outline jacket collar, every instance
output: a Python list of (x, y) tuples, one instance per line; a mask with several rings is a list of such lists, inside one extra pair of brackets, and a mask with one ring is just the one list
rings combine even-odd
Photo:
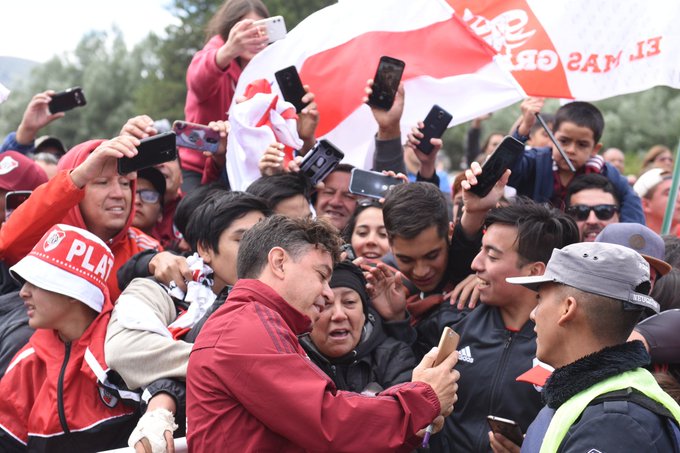
[(607, 378), (650, 364), (650, 358), (642, 342), (638, 341), (631, 341), (623, 344), (607, 347), (597, 352), (593, 353), (554, 371), (544, 387), (543, 398), (546, 404), (551, 408), (555, 409), (578, 393)]
[(229, 299), (241, 302), (257, 302), (279, 313), (290, 329), (297, 335), (311, 331), (311, 319), (293, 307), (268, 285), (256, 279), (239, 279), (229, 294)]

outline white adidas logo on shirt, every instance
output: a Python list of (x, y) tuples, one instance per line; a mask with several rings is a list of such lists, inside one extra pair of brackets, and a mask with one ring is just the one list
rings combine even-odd
[(459, 360), (470, 363), (474, 363), (474, 360), (472, 356), (471, 351), (469, 346), (467, 346), (458, 351), (459, 355)]

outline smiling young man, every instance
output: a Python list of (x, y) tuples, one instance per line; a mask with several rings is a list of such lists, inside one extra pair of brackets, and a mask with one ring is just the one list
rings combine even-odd
[(439, 367), (431, 367), (436, 351), (429, 353), (413, 372), (413, 381), (392, 387), (373, 398), (336, 389), (332, 380), (310, 361), (298, 341), (298, 335), (307, 332), (334, 295), (329, 285), (334, 264), (339, 259), (341, 240), (334, 227), (324, 220), (296, 219), (275, 215), (256, 225), (245, 234), (239, 248), (237, 269), (239, 279), (225, 304), (207, 321), (191, 353), (187, 376), (187, 416), (189, 449), (193, 452), (209, 451), (217, 445), (224, 451), (365, 451), (380, 452), (411, 451), (419, 442), (418, 432), (439, 416), (450, 413), (455, 397), (457, 373), (454, 369), (456, 354), (452, 353)]
[(45, 232), (55, 223), (64, 223), (88, 230), (104, 241), (114, 254), (114, 266), (107, 283), (113, 302), (120, 296), (116, 274), (119, 267), (135, 254), (143, 250), (162, 248), (156, 240), (132, 226), (136, 184), (135, 175), (120, 175), (117, 171), (118, 158), (136, 156), (139, 139), (127, 136), (120, 136), (110, 140), (90, 140), (74, 147), (59, 160), (59, 173), (47, 183), (37, 188), (28, 199), (15, 212), (0, 230), (0, 256), (7, 264), (13, 264), (26, 255)]
[(529, 384), (515, 381), (517, 377), (534, 366), (536, 348), (534, 326), (529, 317), (536, 303), (533, 291), (507, 283), (506, 277), (541, 275), (553, 249), (578, 241), (578, 231), (572, 219), (559, 211), (526, 199), (520, 199), (510, 205), (491, 210), (486, 218), (486, 230), (482, 239), (482, 248), (471, 263), (479, 281), (478, 288), (481, 304), (451, 327), (460, 335), (459, 350), (460, 358), (457, 368), (461, 373), (461, 387), (455, 413), (447, 421), (444, 429), (433, 441), (433, 450), (444, 452), (456, 448), (468, 452), (489, 452), (487, 416), (492, 415), (513, 420), (525, 431), (541, 407), (540, 393)]

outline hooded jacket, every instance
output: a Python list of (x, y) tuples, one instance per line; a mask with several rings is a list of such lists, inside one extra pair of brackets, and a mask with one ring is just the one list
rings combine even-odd
[[(62, 223), (87, 229), (78, 204), (85, 198), (86, 188), (77, 188), (70, 176), (70, 172), (84, 161), (91, 152), (105, 140), (90, 140), (74, 147), (60, 159), (58, 167), (59, 172), (53, 179), (35, 189), (29, 199), (16, 209), (12, 215), (0, 230), (0, 258), (10, 267), (26, 255), (47, 230), (55, 224)], [(117, 271), (127, 260), (140, 251), (150, 249), (163, 250), (158, 241), (133, 227), (136, 180), (131, 180), (131, 191), (130, 212), (125, 226), (112, 239), (104, 240), (114, 255), (114, 264), (107, 284), (113, 302), (120, 296), (116, 275)]]
[(197, 339), (190, 357), (187, 378), (187, 418), (189, 450), (193, 452), (212, 451), (219, 445), (220, 451), (276, 451), (280, 452), (317, 451), (365, 451), (378, 452), (411, 451), (420, 439), (415, 433), (429, 424), (441, 411), (438, 398), (430, 386), (421, 382), (410, 382), (391, 387), (375, 398), (337, 390), (331, 379), (312, 363), (298, 342), (297, 335), (308, 332), (311, 320), (289, 304), (270, 287), (258, 280), (242, 279), (236, 283), (227, 300), (208, 320)]
[(366, 391), (373, 393), (401, 383), (411, 381), (412, 371), (416, 364), (415, 357), (410, 347), (405, 343), (389, 337), (384, 333), (379, 315), (369, 308), (369, 313), (364, 326), (361, 340), (354, 350), (341, 357), (331, 358), (322, 354), (313, 343), (309, 335), (300, 336), (300, 342), (312, 361), (332, 379), (339, 390), (345, 390), (360, 393)]
[(96, 451), (125, 446), (129, 435), (137, 422), (136, 407), (123, 403), (122, 398), (139, 401), (136, 394), (122, 390), (111, 382), (104, 356), (104, 338), (112, 307), (111, 301), (107, 300), (102, 311), (79, 339), (64, 343), (53, 329), (38, 329), (28, 343), (14, 358), (0, 384), (0, 451), (56, 451), (72, 452)]

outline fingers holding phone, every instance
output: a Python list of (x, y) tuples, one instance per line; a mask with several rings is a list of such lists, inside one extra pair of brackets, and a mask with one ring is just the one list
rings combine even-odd
[[(122, 158), (134, 158), (138, 153), (137, 147), (141, 142), (136, 137), (125, 135), (121, 135), (110, 140), (102, 142), (85, 160), (72, 171), (70, 175), (74, 183), (77, 187), (81, 188), (91, 181), (96, 178), (106, 178), (111, 177), (117, 174), (118, 162)], [(136, 175), (129, 175), (131, 179), (135, 179)]]

